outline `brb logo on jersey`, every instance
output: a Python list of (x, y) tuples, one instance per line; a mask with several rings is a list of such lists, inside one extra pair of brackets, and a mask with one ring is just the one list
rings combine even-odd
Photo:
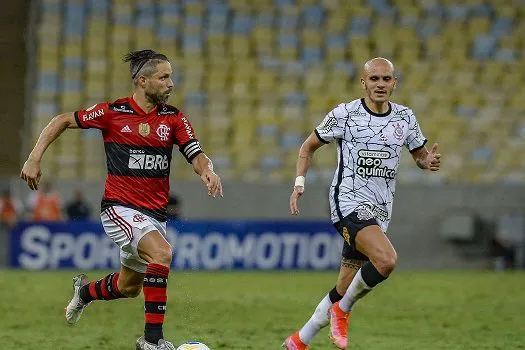
[(169, 161), (167, 155), (151, 155), (147, 154), (142, 150), (130, 150), (129, 160), (128, 167), (131, 169), (156, 170), (164, 170), (168, 169), (169, 165)]
[(382, 166), (384, 159), (389, 159), (391, 156), (388, 151), (379, 151), (363, 150), (359, 150), (358, 154), (359, 156), (357, 162), (357, 173), (364, 178), (377, 177), (382, 177), (388, 179), (394, 179), (395, 175), (395, 170), (391, 169), (386, 166)]

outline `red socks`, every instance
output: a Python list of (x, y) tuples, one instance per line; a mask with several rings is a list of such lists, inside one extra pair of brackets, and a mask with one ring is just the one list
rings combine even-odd
[(146, 274), (144, 278), (143, 290), (145, 302), (145, 340), (153, 344), (158, 344), (159, 339), (163, 339), (163, 333), (162, 328), (166, 309), (167, 295), (167, 281), (169, 272), (169, 268), (163, 265), (151, 263), (147, 268)]

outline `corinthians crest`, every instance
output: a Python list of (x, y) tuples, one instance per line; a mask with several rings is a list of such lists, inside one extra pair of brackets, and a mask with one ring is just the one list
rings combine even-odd
[(140, 123), (138, 127), (139, 131), (139, 134), (144, 137), (148, 136), (150, 133), (150, 127), (148, 123)]
[(398, 123), (397, 122), (394, 126), (393, 124), (394, 130), (394, 137), (398, 140), (402, 140), (404, 135), (404, 125), (402, 125)]

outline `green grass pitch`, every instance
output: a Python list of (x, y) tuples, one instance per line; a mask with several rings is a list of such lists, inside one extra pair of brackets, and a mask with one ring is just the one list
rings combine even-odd
[[(398, 271), (355, 306), (349, 334), (351, 349), (412, 349), (416, 350), (429, 349), (525, 349), (525, 273), (459, 272), (410, 272)], [(319, 301), (334, 284), (337, 272), (175, 272), (170, 275), (168, 309), (164, 331), (166, 338), (178, 345), (189, 340), (199, 340), (209, 345), (212, 349), (243, 349), (260, 350), (279, 349), (283, 339), (307, 320)], [(59, 349), (134, 349), (134, 342), (141, 334), (143, 326), (143, 296), (132, 300), (102, 301), (89, 305), (78, 325), (70, 327), (65, 324), (63, 309), (71, 293), (71, 278), (75, 275), (75, 271), (35, 272), (0, 270), (2, 285), (0, 289), (0, 349), (54, 350)], [(311, 345), (310, 350), (332, 349), (325, 327)], [(89, 274), (89, 278), (100, 278), (105, 274), (99, 271)]]

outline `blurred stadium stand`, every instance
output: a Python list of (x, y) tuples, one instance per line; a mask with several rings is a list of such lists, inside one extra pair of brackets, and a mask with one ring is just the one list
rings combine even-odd
[[(525, 157), (519, 156), (525, 146), (525, 83), (525, 71), (522, 66), (525, 53), (525, 2), (521, 0), (353, 0), (198, 1), (144, 0), (40, 0), (37, 28), (37, 48), (33, 113), (34, 138), (53, 115), (129, 94), (131, 87), (128, 68), (120, 59), (128, 50), (151, 47), (169, 55), (175, 72), (176, 93), (170, 103), (181, 107), (189, 116), (204, 146), (225, 179), (276, 183), (289, 182), (294, 176), (297, 151), (302, 141), (330, 109), (340, 102), (351, 100), (363, 95), (358, 80), (361, 65), (370, 57), (383, 56), (391, 59), (397, 67), (400, 83), (393, 100), (413, 108), (428, 139), (439, 143), (446, 158), (446, 165), (438, 176), (426, 176), (413, 165), (410, 157), (403, 157), (399, 180), (403, 183), (441, 182), (446, 183), (523, 183), (525, 179)], [(44, 165), (59, 179), (99, 180), (105, 173), (104, 149), (96, 130), (80, 133), (65, 133), (51, 148)], [(310, 175), (310, 181), (331, 179), (336, 160), (335, 153), (329, 147), (321, 150)], [(191, 177), (191, 168), (173, 167), (175, 178), (184, 179)]]

